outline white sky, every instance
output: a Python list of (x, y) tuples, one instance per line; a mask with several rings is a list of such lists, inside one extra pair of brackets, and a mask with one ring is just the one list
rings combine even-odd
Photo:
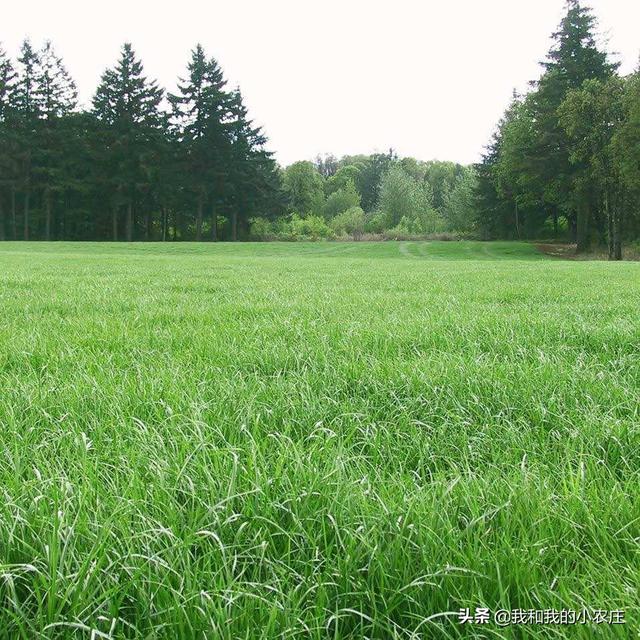
[[(285, 165), (299, 159), (312, 159), (318, 153), (368, 153), (393, 146), (400, 155), (470, 162), (475, 162), (509, 100), (514, 87), (523, 90), (539, 73), (537, 62), (544, 58), (563, 12), (564, 0), (289, 0), (183, 0), (179, 2), (140, 0), (83, 1), (77, 0), (1, 1), (0, 40), (13, 56), (27, 34), (38, 47), (43, 39), (50, 38), (78, 85), (81, 99), (87, 105), (104, 68), (115, 63), (122, 42), (131, 41), (149, 76), (157, 79), (163, 87), (173, 90), (177, 75), (183, 75), (190, 50), (198, 41), (219, 61), (231, 85), (240, 85), (254, 121), (263, 126), (278, 160)], [(640, 0), (591, 0), (610, 50), (617, 52), (625, 73), (635, 68), (640, 50)]]

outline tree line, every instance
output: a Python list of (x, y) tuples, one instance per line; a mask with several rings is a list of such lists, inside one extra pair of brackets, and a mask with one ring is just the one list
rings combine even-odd
[(541, 76), (525, 95), (514, 95), (477, 170), (476, 228), (486, 238), (533, 238), (549, 232), (556, 237), (564, 235), (576, 242), (578, 252), (587, 252), (595, 245), (607, 246), (611, 259), (621, 259), (623, 241), (640, 238), (640, 68), (624, 78), (618, 74), (618, 67), (598, 45), (595, 15), (577, 0), (568, 0), (565, 15), (556, 33)]
[(366, 235), (373, 238), (421, 237), (436, 234), (471, 231), (473, 224), (475, 173), (473, 168), (446, 161), (421, 161), (411, 157), (400, 158), (392, 149), (385, 153), (345, 156), (339, 159), (331, 155), (317, 157), (315, 161), (298, 161), (282, 170), (282, 185), (286, 215), (271, 221), (252, 219), (252, 237), (279, 239), (306, 239), (336, 237), (358, 239)]
[(185, 75), (175, 93), (167, 93), (145, 75), (143, 66), (128, 43), (123, 46), (118, 62), (103, 73), (89, 109), (78, 109), (76, 85), (49, 41), (38, 51), (25, 39), (15, 63), (0, 47), (0, 239), (67, 239), (160, 240), (237, 238), (247, 229), (251, 215), (276, 215), (283, 207), (279, 174), (261, 129), (250, 122), (240, 89), (229, 89), (219, 64), (198, 45), (192, 51)]
[(623, 243), (640, 238), (640, 68), (624, 78), (598, 42), (594, 15), (577, 0), (567, 0), (566, 11), (539, 77), (524, 95), (515, 94), (480, 162), (472, 166), (434, 160), (426, 162), (389, 152), (338, 157), (328, 155), (282, 168), (275, 163), (262, 130), (250, 121), (239, 89), (229, 89), (220, 65), (197, 45), (173, 94), (148, 79), (130, 44), (124, 44), (118, 62), (103, 73), (89, 109), (78, 109), (76, 86), (49, 41), (37, 52), (26, 39), (15, 62), (0, 48), (0, 239), (195, 240), (358, 238), (414, 238), (444, 234), (492, 239), (527, 239), (552, 238), (573, 240), (581, 253), (596, 245), (608, 247), (610, 258), (621, 259)]

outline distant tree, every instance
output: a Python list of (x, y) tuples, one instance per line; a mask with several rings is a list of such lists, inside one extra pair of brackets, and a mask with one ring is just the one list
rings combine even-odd
[(420, 182), (408, 174), (399, 164), (390, 168), (383, 178), (380, 188), (380, 195), (378, 205), (378, 209), (385, 214), (388, 228), (396, 226), (404, 219), (415, 226), (429, 226), (425, 220), (433, 218), (436, 213), (433, 204), (433, 196), (428, 184)]
[(327, 196), (329, 196), (336, 191), (345, 187), (350, 181), (356, 186), (356, 190), (361, 176), (361, 167), (353, 164), (347, 164), (342, 166), (330, 177), (325, 180), (325, 191)]
[(4, 240), (7, 234), (6, 229), (7, 225), (6, 214), (6, 197), (8, 192), (12, 194), (11, 200), (13, 204), (11, 220), (14, 240), (16, 236), (15, 221), (15, 184), (16, 172), (15, 143), (13, 127), (14, 106), (13, 101), (16, 79), (16, 73), (12, 64), (4, 49), (0, 45), (0, 240)]
[(596, 21), (590, 9), (582, 6), (579, 0), (567, 0), (566, 13), (557, 32), (553, 34), (553, 45), (543, 66), (544, 74), (536, 84), (530, 100), (535, 132), (534, 142), (528, 151), (529, 171), (537, 174), (536, 182), (544, 186), (539, 198), (541, 208), (561, 208), (576, 231), (578, 251), (584, 251), (590, 246), (594, 195), (579, 175), (578, 167), (568, 159), (570, 145), (565, 131), (559, 122), (558, 110), (570, 90), (579, 89), (585, 80), (593, 79), (605, 81), (615, 72), (616, 65), (609, 62), (607, 53), (598, 48), (595, 35)]
[(28, 241), (30, 233), (30, 222), (31, 200), (33, 181), (33, 157), (36, 143), (41, 104), (38, 98), (38, 80), (40, 60), (38, 55), (31, 45), (30, 40), (25, 40), (22, 44), (18, 60), (18, 75), (13, 94), (13, 101), (16, 115), (14, 137), (16, 143), (14, 155), (16, 163), (18, 167), (19, 187), (23, 195), (23, 239)]
[(284, 171), (283, 179), (284, 189), (287, 197), (289, 210), (303, 216), (321, 213), (324, 203), (324, 189), (322, 176), (311, 162), (305, 161), (299, 161), (287, 167)]
[(445, 193), (451, 190), (457, 179), (463, 173), (463, 167), (459, 164), (447, 161), (432, 160), (421, 164), (414, 169), (414, 174), (417, 179), (426, 181), (429, 185), (433, 194), (433, 206), (439, 211), (443, 210)]
[(325, 155), (317, 155), (314, 165), (323, 178), (328, 179), (335, 175), (338, 169), (338, 162), (336, 158), (333, 154), (329, 154)]
[(365, 212), (358, 206), (353, 206), (348, 209), (340, 213), (333, 218), (330, 223), (331, 227), (335, 234), (339, 236), (346, 235), (350, 236), (355, 240), (361, 239), (365, 229)]
[(211, 203), (211, 224), (212, 240), (217, 239), (218, 206), (224, 197), (224, 187), (228, 172), (228, 163), (231, 153), (230, 121), (232, 117), (233, 96), (226, 88), (226, 81), (216, 59), (207, 58), (202, 46), (198, 44), (192, 52), (187, 77), (178, 84), (178, 93), (168, 96), (172, 107), (172, 120), (177, 129), (181, 147), (183, 168), (181, 176), (196, 198), (196, 241), (202, 240), (204, 209), (207, 203)]
[(612, 138), (612, 150), (614, 167), (618, 174), (624, 194), (623, 208), (626, 218), (629, 237), (640, 237), (640, 65), (635, 73), (624, 79), (622, 90), (622, 101), (623, 119), (614, 132)]
[(585, 81), (594, 80), (605, 83), (615, 73), (616, 65), (609, 62), (607, 53), (598, 47), (596, 36), (596, 22), (592, 12), (577, 0), (567, 0), (565, 16), (553, 38), (553, 44), (543, 65), (543, 74), (524, 98), (515, 97), (499, 126), (490, 150), (478, 168), (478, 228), (491, 235), (498, 234), (503, 237), (536, 236), (550, 217), (557, 235), (559, 217), (564, 217), (580, 251), (585, 251), (590, 245), (594, 229), (603, 237), (605, 233), (605, 218), (598, 191), (586, 177), (585, 166), (576, 160), (567, 129), (560, 121), (560, 110), (569, 92), (580, 90)]
[(388, 153), (384, 154), (377, 153), (368, 157), (359, 165), (360, 171), (356, 185), (361, 196), (363, 209), (367, 212), (372, 211), (376, 206), (380, 197), (380, 190), (384, 176), (388, 172), (390, 168), (397, 160), (397, 156), (394, 150), (390, 149)]
[[(540, 184), (539, 177), (536, 171), (532, 171), (528, 153), (535, 141), (535, 125), (529, 100), (514, 94), (512, 102), (499, 126), (500, 144), (500, 154), (494, 170), (498, 194), (513, 207), (513, 218), (515, 229), (515, 237), (519, 239), (525, 236), (535, 236), (547, 216), (547, 212), (541, 204), (540, 193), (544, 192), (544, 186)], [(554, 214), (554, 225), (557, 229), (557, 218)]]
[(125, 235), (127, 242), (134, 239), (136, 196), (148, 188), (153, 170), (153, 166), (164, 129), (164, 118), (160, 108), (163, 92), (154, 81), (148, 80), (144, 74), (142, 63), (136, 58), (131, 44), (125, 43), (122, 49), (120, 59), (114, 68), (108, 69), (104, 72), (93, 100), (93, 114), (100, 124), (99, 138), (95, 149), (96, 159), (105, 177), (105, 183), (110, 196), (114, 240), (118, 238), (119, 209), (124, 204), (126, 212)]
[(324, 205), (323, 211), (325, 219), (330, 219), (346, 211), (355, 207), (360, 207), (361, 197), (357, 190), (353, 181), (349, 180), (345, 185), (329, 195)]
[(272, 155), (265, 148), (267, 140), (261, 129), (255, 126), (248, 118), (248, 113), (243, 101), (240, 90), (236, 89), (232, 94), (231, 107), (231, 121), (229, 126), (231, 147), (231, 157), (229, 165), (229, 178), (233, 191), (233, 198), (230, 204), (231, 216), (231, 238), (234, 242), (238, 237), (238, 217), (247, 232), (249, 217), (256, 213), (279, 209), (278, 194), (280, 189), (279, 178)]
[(477, 186), (477, 178), (474, 168), (465, 168), (455, 181), (454, 185), (445, 191), (442, 212), (444, 218), (450, 231), (463, 232), (469, 232), (473, 230), (476, 207), (475, 195)]
[(35, 96), (40, 121), (37, 133), (38, 144), (35, 153), (34, 171), (41, 192), (45, 216), (45, 227), (44, 236), (47, 241), (51, 238), (52, 212), (54, 195), (63, 191), (66, 185), (65, 174), (62, 168), (65, 166), (64, 155), (67, 150), (65, 142), (69, 135), (66, 125), (69, 121), (64, 119), (77, 107), (77, 93), (75, 84), (67, 72), (61, 59), (56, 55), (51, 42), (47, 41), (39, 54), (40, 63), (37, 69)]

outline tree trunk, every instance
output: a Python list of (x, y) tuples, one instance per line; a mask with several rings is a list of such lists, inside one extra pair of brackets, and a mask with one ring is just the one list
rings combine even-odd
[(173, 237), (173, 241), (178, 241), (178, 234), (181, 229), (182, 221), (182, 214), (176, 210), (174, 214)]
[(114, 203), (112, 206), (112, 238), (114, 242), (118, 242), (118, 205)]
[(554, 208), (552, 213), (553, 223), (554, 235), (554, 239), (557, 239), (558, 235), (558, 213), (556, 208)]
[(515, 201), (515, 220), (516, 232), (518, 240), (520, 240), (521, 236), (520, 232), (519, 211), (517, 201)]
[(3, 203), (2, 193), (0, 191), (0, 241), (5, 241), (5, 215)]
[(70, 207), (70, 202), (71, 196), (69, 192), (70, 191), (66, 191), (64, 197), (64, 206), (62, 210), (62, 213), (58, 220), (56, 237), (60, 239), (64, 240), (66, 236), (66, 221)]
[(613, 260), (622, 260), (622, 209), (623, 211), (622, 203), (616, 203), (619, 205), (615, 207), (613, 214), (614, 219), (613, 224), (613, 249), (614, 251)]
[(614, 219), (614, 212), (615, 208), (610, 206), (608, 194), (605, 192), (603, 196), (603, 206), (607, 223), (608, 258), (610, 260), (614, 260), (614, 228), (615, 224)]
[(23, 231), (23, 239), (28, 242), (29, 239), (29, 224), (30, 202), (30, 189), (27, 187), (25, 194), (24, 203)]
[(161, 233), (162, 242), (166, 242), (167, 232), (167, 211), (165, 207), (161, 207), (161, 224), (162, 228)]
[(133, 204), (131, 199), (129, 199), (127, 209), (126, 234), (127, 238), (127, 242), (132, 242), (133, 238)]
[(213, 242), (216, 242), (218, 238), (217, 212), (216, 211), (215, 205), (213, 205), (212, 210), (212, 227), (211, 238)]
[(576, 235), (577, 253), (584, 253), (588, 251), (590, 247), (590, 209), (586, 198), (583, 196), (580, 200), (577, 213), (577, 231)]
[(238, 213), (235, 207), (232, 213), (232, 241), (236, 242), (237, 240)]
[(12, 234), (13, 240), (17, 240), (18, 236), (17, 227), (16, 200), (16, 195), (15, 186), (12, 185), (11, 190), (11, 214)]
[(51, 194), (50, 189), (47, 189), (44, 195), (45, 203), (45, 240), (50, 242), (51, 236), (51, 208), (52, 210), (51, 201)]
[(147, 209), (145, 213), (145, 241), (149, 241), (151, 237), (151, 218), (150, 211)]
[(198, 198), (197, 212), (196, 225), (196, 241), (201, 241), (202, 237), (203, 212), (204, 202), (204, 195), (201, 191)]

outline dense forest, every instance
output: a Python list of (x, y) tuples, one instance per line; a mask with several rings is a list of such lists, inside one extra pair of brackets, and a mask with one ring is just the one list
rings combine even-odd
[(28, 40), (24, 42), (15, 64), (0, 50), (0, 237), (23, 239), (109, 239), (118, 240), (217, 239), (223, 227), (228, 238), (238, 238), (250, 215), (279, 212), (282, 197), (276, 164), (264, 147), (266, 141), (260, 129), (251, 124), (239, 89), (229, 89), (217, 61), (207, 57), (201, 45), (193, 50), (184, 78), (180, 80), (175, 94), (166, 93), (147, 77), (130, 44), (125, 44), (115, 66), (104, 71), (88, 111), (77, 109), (75, 84), (49, 41), (37, 52)]
[(640, 69), (625, 78), (598, 43), (596, 18), (576, 0), (570, 0), (540, 75), (525, 95), (515, 94), (479, 164), (475, 166), (398, 157), (394, 151), (337, 158), (329, 155), (279, 168), (267, 148), (266, 136), (250, 121), (240, 90), (229, 88), (219, 64), (196, 45), (175, 93), (168, 93), (147, 77), (130, 44), (124, 44), (118, 63), (104, 72), (89, 109), (78, 109), (75, 84), (49, 41), (38, 51), (26, 39), (14, 61), (0, 48), (0, 239), (202, 240), (424, 237), (435, 234), (510, 239), (554, 238), (575, 241), (579, 252), (606, 245), (612, 258), (621, 258), (623, 242), (640, 238)]

